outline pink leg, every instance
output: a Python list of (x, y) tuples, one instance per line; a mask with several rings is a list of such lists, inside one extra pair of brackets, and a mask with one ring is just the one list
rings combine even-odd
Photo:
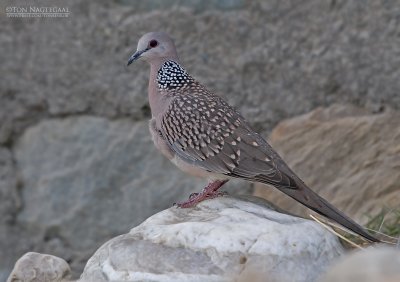
[(211, 199), (223, 195), (223, 193), (217, 191), (221, 186), (225, 184), (228, 180), (217, 180), (210, 183), (205, 187), (201, 193), (195, 193), (191, 194), (188, 200), (184, 202), (176, 204), (178, 207), (183, 208), (189, 208), (194, 206), (202, 201), (207, 199)]

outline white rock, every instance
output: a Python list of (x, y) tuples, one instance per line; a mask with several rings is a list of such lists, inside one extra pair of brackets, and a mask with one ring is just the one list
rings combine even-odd
[(355, 252), (347, 256), (330, 269), (321, 281), (324, 282), (351, 282), (355, 281), (370, 282), (396, 282), (400, 281), (400, 249), (385, 247), (381, 247), (379, 248), (369, 248), (365, 250)]
[(70, 276), (71, 271), (69, 266), (67, 262), (60, 258), (50, 255), (37, 253), (33, 252), (29, 252), (20, 258), (16, 263), (14, 268), (7, 281), (8, 282), (39, 282), (43, 281), (50, 282), (56, 282), (67, 281)]
[(82, 275), (80, 281), (222, 281), (315, 281), (332, 261), (344, 252), (342, 247), (335, 236), (315, 222), (308, 220), (280, 213), (270, 209), (266, 202), (258, 198), (242, 199), (227, 197), (221, 197), (216, 199), (205, 201), (191, 209), (170, 208), (152, 216), (127, 234), (114, 238), (103, 245), (88, 262)]

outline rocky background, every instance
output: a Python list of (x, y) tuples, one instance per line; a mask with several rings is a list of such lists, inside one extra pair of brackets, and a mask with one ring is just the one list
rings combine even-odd
[[(360, 108), (376, 121), (372, 131), (375, 139), (381, 138), (380, 126), (385, 128), (385, 139), (398, 140), (400, 128), (396, 111), (400, 109), (400, 5), (398, 1), (358, 0), (304, 1), (286, 0), (252, 1), (241, 0), (189, 1), (156, 0), (142, 1), (114, 0), (88, 1), (41, 1), (40, 6), (68, 7), (71, 13), (68, 18), (40, 19), (26, 18), (18, 19), (6, 18), (5, 7), (39, 5), (33, 1), (2, 1), (0, 9), (0, 215), (0, 280), (5, 280), (17, 258), (29, 250), (58, 255), (70, 263), (75, 274), (80, 273), (88, 257), (106, 240), (128, 230), (156, 212), (200, 189), (204, 183), (185, 176), (160, 156), (152, 146), (147, 128), (149, 109), (146, 95), (148, 68), (142, 61), (128, 68), (126, 62), (141, 35), (147, 31), (164, 30), (174, 37), (183, 64), (190, 73), (241, 110), (255, 128), (267, 136), (278, 122), (310, 111), (320, 106), (330, 106), (338, 103)], [(286, 149), (293, 152), (295, 145), (313, 152), (321, 143), (320, 137), (330, 133), (329, 126), (317, 134), (310, 135), (306, 125), (296, 142), (289, 137), (280, 150), (293, 164), (300, 163), (306, 154), (296, 153), (284, 154)], [(377, 156), (390, 155), (392, 159), (386, 160), (390, 175), (397, 171), (399, 154), (398, 142), (379, 141), (378, 147), (365, 145), (364, 150), (386, 150), (385, 144), (393, 144), (391, 151)], [(316, 183), (322, 187), (324, 183), (346, 179), (347, 174), (336, 170), (347, 160), (344, 153), (332, 171), (322, 171), (327, 178)], [(353, 144), (351, 138), (323, 148), (329, 158), (342, 151), (342, 143), (350, 153), (359, 143)], [(252, 185), (237, 181), (227, 189), (231, 192), (249, 193)], [(301, 175), (315, 176), (313, 169), (324, 170), (319, 166), (301, 168)], [(398, 181), (390, 187), (390, 194), (400, 190)], [(377, 176), (367, 171), (362, 178), (362, 166), (360, 180)], [(361, 193), (362, 197), (377, 197), (381, 194)], [(360, 208), (353, 206), (346, 211), (356, 213)], [(328, 199), (338, 190), (325, 193)]]
[[(333, 105), (327, 108), (318, 108), (310, 113), (280, 122), (271, 133), (269, 139), (271, 144), (310, 187), (337, 207), (342, 211), (361, 223), (366, 224), (383, 210), (385, 215), (385, 223), (390, 223), (391, 219), (395, 222), (396, 210), (400, 212), (400, 111), (389, 110), (378, 114), (372, 114), (365, 110), (349, 105)], [(266, 189), (265, 185), (255, 184), (255, 194), (265, 198), (289, 212), (299, 215), (308, 216), (311, 211), (287, 197), (282, 197), (281, 193), (275, 189)], [(400, 222), (397, 218), (397, 231)]]

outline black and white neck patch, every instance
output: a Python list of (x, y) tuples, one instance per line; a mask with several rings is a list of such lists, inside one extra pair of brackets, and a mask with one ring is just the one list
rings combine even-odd
[(158, 72), (157, 78), (158, 88), (166, 90), (184, 88), (190, 84), (195, 80), (187, 73), (188, 72), (177, 63), (173, 61), (166, 61), (161, 67)]

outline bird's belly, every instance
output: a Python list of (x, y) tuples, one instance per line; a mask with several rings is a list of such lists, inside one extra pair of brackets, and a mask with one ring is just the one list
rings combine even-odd
[(155, 119), (151, 119), (149, 123), (149, 128), (152, 138), (154, 144), (157, 149), (166, 157), (170, 160), (174, 157), (174, 154), (173, 153), (166, 142), (165, 141), (159, 134), (155, 124)]
[(206, 170), (198, 166), (193, 165), (188, 163), (180, 158), (176, 155), (171, 159), (171, 162), (184, 172), (196, 177), (205, 178), (211, 180), (225, 180), (231, 178), (225, 175), (213, 173)]

